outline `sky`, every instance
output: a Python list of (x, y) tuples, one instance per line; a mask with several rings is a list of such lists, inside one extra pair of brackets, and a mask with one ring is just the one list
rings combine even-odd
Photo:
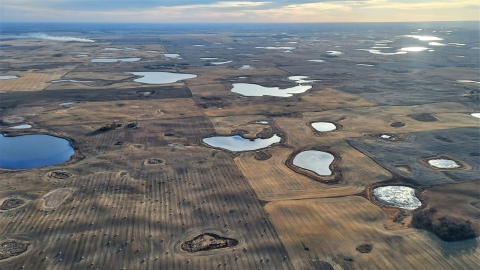
[(480, 0), (474, 0), (315, 0), (255, 0), (251, 1), (207, 0), (0, 0), (0, 21), (9, 22), (128, 22), (151, 23), (190, 23), (194, 22), (209, 23), (304, 23), (327, 22), (397, 22), (420, 21), (480, 21)]

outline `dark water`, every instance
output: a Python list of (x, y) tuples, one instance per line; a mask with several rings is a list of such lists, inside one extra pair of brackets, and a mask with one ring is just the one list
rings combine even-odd
[(12, 137), (5, 137), (0, 133), (0, 168), (9, 169), (28, 169), (49, 166), (59, 164), (68, 161), (74, 153), (74, 150), (69, 141), (61, 138), (47, 135), (28, 135)]

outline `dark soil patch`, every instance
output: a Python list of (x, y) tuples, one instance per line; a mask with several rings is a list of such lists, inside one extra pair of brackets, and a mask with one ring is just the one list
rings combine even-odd
[(240, 129), (236, 129), (232, 131), (231, 134), (234, 135), (241, 135), (248, 134), (249, 132), (248, 130)]
[(444, 241), (451, 242), (456, 241), (460, 241), (475, 238), (479, 235), (475, 231), (473, 224), (469, 220), (463, 221), (448, 216), (444, 216), (437, 219), (437, 221), (434, 221), (434, 214), (438, 211), (434, 208), (430, 208), (422, 211), (415, 212), (413, 217), (412, 222), (413, 227), (426, 230), (431, 232)]
[(444, 142), (452, 143), (454, 142), (450, 139), (439, 135), (437, 135), (436, 134), (435, 139), (437, 139)]
[(25, 200), (17, 198), (13, 198), (9, 199), (6, 199), (2, 204), (0, 207), (0, 210), (7, 210), (11, 209), (16, 208), (24, 204), (25, 204)]
[(405, 126), (405, 123), (401, 122), (394, 122), (390, 124), (390, 126), (396, 128)]
[(356, 248), (356, 250), (362, 253), (370, 253), (373, 249), (373, 245), (371, 244), (364, 243), (359, 245)]
[(438, 121), (438, 119), (429, 113), (420, 113), (422, 114), (417, 114), (407, 115), (411, 118), (417, 121), (426, 122), (434, 122)]
[(147, 162), (149, 164), (155, 165), (156, 164), (165, 164), (165, 160), (164, 160), (160, 158), (150, 158), (152, 159), (148, 159)]
[(181, 248), (184, 251), (190, 252), (194, 253), (195, 252), (211, 250), (236, 246), (239, 242), (238, 240), (219, 236), (215, 234), (209, 233), (205, 233), (198, 236), (191, 240), (182, 243)]
[(254, 158), (257, 160), (263, 161), (261, 160), (267, 160), (271, 158), (272, 156), (271, 154), (265, 151), (255, 151)]
[(51, 178), (62, 179), (66, 179), (72, 177), (73, 175), (74, 174), (64, 171), (53, 171), (48, 174), (48, 176)]
[(19, 242), (12, 240), (8, 240), (6, 241), (1, 243), (0, 246), (0, 260), (3, 260), (11, 257), (20, 255), (26, 251), (30, 243), (26, 242)]

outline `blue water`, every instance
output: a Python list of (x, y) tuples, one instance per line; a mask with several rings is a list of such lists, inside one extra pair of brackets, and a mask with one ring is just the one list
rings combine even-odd
[(69, 141), (61, 138), (47, 135), (27, 135), (12, 137), (5, 137), (0, 133), (0, 168), (9, 169), (29, 169), (55, 165), (68, 161), (74, 153), (74, 150)]

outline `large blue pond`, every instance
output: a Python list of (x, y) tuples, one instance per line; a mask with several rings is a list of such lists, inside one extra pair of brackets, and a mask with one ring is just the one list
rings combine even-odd
[(68, 161), (74, 153), (74, 150), (69, 141), (61, 138), (47, 135), (27, 135), (12, 137), (5, 137), (0, 133), (0, 168), (9, 169), (28, 169), (56, 165)]

